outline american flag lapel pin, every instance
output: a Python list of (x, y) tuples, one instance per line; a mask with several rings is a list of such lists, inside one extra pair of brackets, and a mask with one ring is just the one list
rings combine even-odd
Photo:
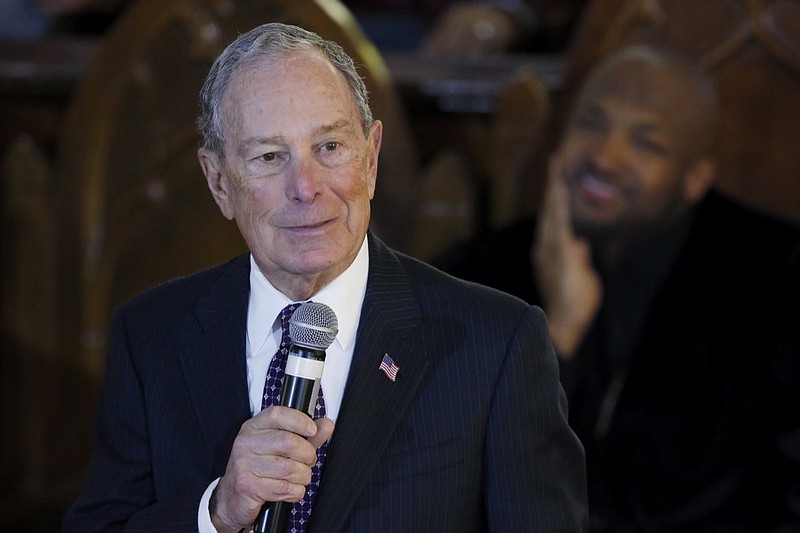
[(379, 368), (392, 382), (396, 381), (398, 370), (399, 372), (399, 367), (394, 361), (387, 353), (383, 357), (381, 362)]

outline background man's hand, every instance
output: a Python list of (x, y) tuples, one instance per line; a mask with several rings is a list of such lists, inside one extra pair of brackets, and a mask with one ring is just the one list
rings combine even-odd
[(543, 305), (548, 317), (550, 332), (557, 354), (567, 360), (573, 357), (599, 309), (602, 297), (602, 282), (591, 261), (591, 250), (587, 241), (575, 235), (571, 224), (568, 191), (563, 176), (560, 162), (556, 156), (551, 160), (547, 187), (539, 217), (537, 233), (531, 252), (536, 277), (542, 295)]

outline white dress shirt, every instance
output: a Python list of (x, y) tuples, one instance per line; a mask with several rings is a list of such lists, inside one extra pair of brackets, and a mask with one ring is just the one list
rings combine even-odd
[[(338, 321), (338, 333), (335, 340), (326, 351), (326, 358), (321, 381), (321, 387), (325, 398), (326, 416), (335, 422), (338, 416), (355, 344), (357, 329), (366, 288), (369, 264), (368, 247), (366, 237), (357, 256), (348, 269), (309, 299), (328, 305), (334, 312)], [(271, 284), (258, 267), (251, 254), (250, 291), (248, 307), (246, 352), (248, 387), (251, 413), (255, 416), (261, 409), (264, 383), (269, 365), (281, 342), (281, 327), (279, 314), (283, 308), (293, 302)], [(217, 533), (211, 522), (208, 504), (212, 493), (218, 482), (218, 477), (207, 488), (200, 502), (198, 513), (198, 523), (199, 533)]]

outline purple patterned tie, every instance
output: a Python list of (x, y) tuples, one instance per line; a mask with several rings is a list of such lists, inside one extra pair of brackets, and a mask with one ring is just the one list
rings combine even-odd
[[(295, 303), (284, 308), (280, 314), (282, 333), (281, 343), (269, 366), (265, 383), (262, 404), (262, 409), (279, 404), (288, 352), (291, 342), (289, 331), (289, 320), (294, 312), (301, 304)], [(328, 442), (326, 441), (317, 451), (317, 463), (312, 469), (312, 481), (307, 487), (305, 497), (293, 505), (289, 522), (289, 533), (304, 533), (309, 520), (314, 499), (319, 486), (322, 468), (324, 463)], [(317, 419), (326, 415), (325, 406), (321, 387), (320, 387), (313, 418)]]

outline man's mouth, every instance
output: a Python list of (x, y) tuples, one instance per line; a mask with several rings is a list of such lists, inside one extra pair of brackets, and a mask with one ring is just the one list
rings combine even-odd
[(620, 194), (620, 188), (593, 172), (587, 171), (580, 176), (578, 180), (578, 186), (582, 193), (593, 203), (605, 203), (613, 201), (619, 198)]
[(295, 224), (286, 226), (285, 225), (286, 229), (297, 231), (311, 231), (323, 228), (333, 223), (334, 219), (326, 219), (316, 222), (312, 222)]

